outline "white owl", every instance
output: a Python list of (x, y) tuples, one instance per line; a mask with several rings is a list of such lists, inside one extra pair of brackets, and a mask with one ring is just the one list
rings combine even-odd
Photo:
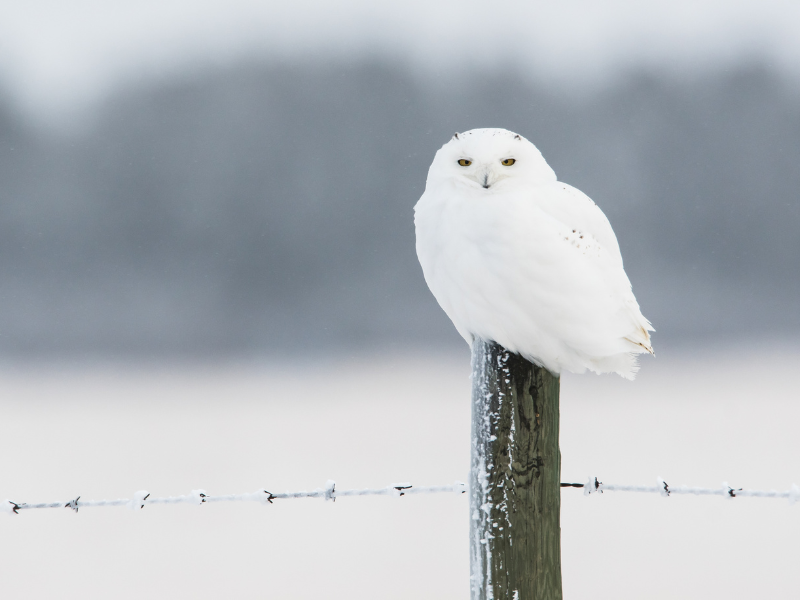
[(558, 375), (561, 371), (607, 373), (614, 372), (631, 380), (638, 369), (636, 354), (653, 352), (648, 331), (655, 331), (641, 312), (626, 275), (616, 236), (601, 209), (582, 192), (560, 181), (534, 145), (521, 136), (503, 129), (477, 129), (457, 134), (437, 152), (429, 171), (425, 191), (415, 207), (416, 249), (427, 284), (461, 335), (471, 344), (475, 337), (493, 341)]

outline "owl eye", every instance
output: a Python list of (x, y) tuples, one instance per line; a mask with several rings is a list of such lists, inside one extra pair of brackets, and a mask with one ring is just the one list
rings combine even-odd
[(472, 164), (472, 161), (467, 159), (459, 159), (458, 162), (459, 165), (464, 167), (468, 166)]
[(502, 166), (510, 166), (515, 164), (516, 160), (512, 158), (508, 158), (506, 159), (501, 161)]

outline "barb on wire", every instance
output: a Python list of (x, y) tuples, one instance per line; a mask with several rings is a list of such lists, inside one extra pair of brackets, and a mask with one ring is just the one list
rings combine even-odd
[(592, 477), (585, 484), (569, 483), (561, 483), (561, 487), (582, 487), (585, 495), (611, 491), (657, 493), (665, 497), (675, 494), (710, 495), (717, 495), (729, 499), (740, 497), (778, 498), (787, 498), (792, 505), (800, 501), (800, 487), (794, 483), (789, 490), (784, 491), (768, 490), (749, 490), (741, 488), (732, 488), (726, 481), (720, 488), (705, 488), (685, 486), (676, 487), (668, 485), (660, 476), (657, 480), (657, 484), (653, 486), (639, 485), (607, 484), (600, 481), (597, 477)]
[(466, 485), (459, 481), (449, 485), (418, 487), (414, 487), (409, 483), (396, 483), (383, 488), (338, 490), (334, 481), (329, 480), (324, 487), (309, 491), (273, 493), (263, 489), (250, 493), (213, 496), (201, 489), (193, 490), (188, 494), (180, 496), (154, 497), (146, 490), (141, 490), (134, 493), (132, 499), (98, 500), (81, 500), (80, 496), (68, 501), (28, 504), (6, 500), (0, 503), (0, 511), (18, 515), (20, 510), (47, 508), (69, 508), (78, 513), (79, 508), (106, 506), (126, 506), (132, 510), (142, 509), (145, 505), (156, 504), (190, 504), (199, 505), (207, 503), (231, 501), (254, 501), (264, 504), (273, 504), (274, 499), (321, 498), (335, 502), (337, 497), (383, 495), (397, 498), (409, 494), (443, 493), (447, 492), (461, 494), (466, 493)]

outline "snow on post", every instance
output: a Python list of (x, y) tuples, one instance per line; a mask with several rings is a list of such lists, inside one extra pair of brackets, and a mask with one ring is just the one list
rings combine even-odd
[(471, 599), (558, 600), (562, 598), (560, 555), (560, 455), (558, 443), (559, 429), (559, 377), (494, 343), (476, 339), (472, 346), (472, 447), (470, 493), (470, 513)]

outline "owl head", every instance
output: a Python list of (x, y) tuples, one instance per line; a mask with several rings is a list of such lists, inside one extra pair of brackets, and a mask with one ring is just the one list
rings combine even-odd
[(490, 193), (534, 186), (555, 181), (556, 175), (533, 144), (520, 135), (504, 129), (475, 129), (456, 134), (437, 152), (428, 174), (427, 186), (432, 187), (447, 182), (473, 189), (480, 193)]

